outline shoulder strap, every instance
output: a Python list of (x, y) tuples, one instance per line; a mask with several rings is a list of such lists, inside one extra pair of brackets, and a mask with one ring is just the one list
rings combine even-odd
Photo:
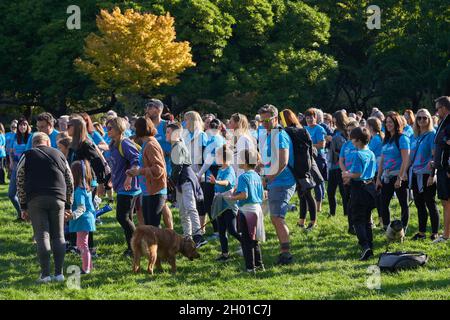
[(421, 138), (418, 142), (416, 148), (416, 150), (413, 157), (412, 161), (410, 162), (411, 166), (413, 165), (418, 152), (419, 147), (422, 142), (425, 138), (427, 136), (431, 133), (433, 132), (428, 132), (428, 133), (421, 137)]

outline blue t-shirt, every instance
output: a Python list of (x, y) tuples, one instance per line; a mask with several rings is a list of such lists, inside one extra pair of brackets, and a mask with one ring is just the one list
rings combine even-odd
[(253, 170), (248, 170), (250, 171), (245, 172), (239, 176), (238, 181), (238, 185), (237, 189), (235, 193), (238, 194), (243, 192), (247, 194), (247, 199), (238, 201), (238, 206), (241, 207), (247, 204), (261, 204), (263, 199), (263, 188), (260, 176)]
[[(322, 141), (325, 141), (325, 137), (327, 136), (326, 130), (320, 125), (316, 125), (313, 127), (306, 126), (306, 129), (310, 135), (312, 140), (313, 144), (316, 144)], [(325, 153), (325, 148), (321, 148), (323, 149), (318, 149), (318, 152), (322, 154)]]
[[(293, 144), (288, 134), (283, 129), (279, 130), (275, 128), (269, 132), (264, 130), (260, 132), (260, 147), (262, 159), (265, 167), (264, 171), (266, 175), (270, 175), (276, 172), (278, 168), (271, 168), (271, 165), (277, 161), (279, 156), (279, 152), (272, 152), (272, 135), (273, 137), (273, 145), (279, 150), (284, 149), (288, 149), (289, 153), (288, 165), (292, 167), (294, 166)], [(275, 187), (291, 187), (297, 183), (290, 169), (287, 167), (268, 184), (268, 189)]]
[(233, 189), (236, 183), (236, 175), (232, 166), (228, 166), (226, 169), (220, 168), (218, 171), (217, 175), (216, 180), (221, 181), (229, 181), (229, 184), (225, 187), (226, 186), (215, 185), (215, 192), (218, 193), (223, 193)]
[(6, 148), (5, 150), (6, 142), (6, 138), (4, 134), (0, 134), (0, 158), (5, 158), (6, 156)]
[(13, 132), (7, 132), (5, 135), (6, 144), (5, 145), (6, 154), (9, 154), (10, 152), (11, 146), (12, 148), (12, 143), (14, 139), (16, 134)]
[(376, 158), (373, 152), (367, 147), (364, 149), (356, 151), (353, 156), (353, 162), (351, 167), (349, 171), (352, 173), (361, 173), (360, 178), (353, 180), (360, 181), (364, 181), (369, 180), (374, 178), (376, 170), (377, 165), (376, 164)]
[(72, 211), (75, 211), (78, 207), (82, 205), (85, 207), (85, 211), (78, 219), (74, 220), (69, 220), (69, 232), (78, 232), (82, 231), (87, 232), (91, 232), (96, 231), (95, 220), (95, 208), (92, 201), (92, 193), (83, 188), (77, 187), (74, 193), (74, 203), (73, 201)]
[[(170, 143), (166, 141), (166, 133), (167, 121), (165, 120), (161, 120), (161, 121), (157, 128), (157, 133), (155, 137), (159, 143), (165, 155), (165, 160), (167, 172), (168, 176), (170, 176), (172, 171), (170, 155), (171, 150), (171, 145)], [(169, 155), (166, 155), (167, 152)]]
[(414, 131), (412, 127), (413, 126), (407, 125), (406, 125), (403, 131), (403, 134), (407, 136), (408, 138), (412, 138), (414, 135)]
[[(224, 137), (219, 134), (215, 134), (217, 135), (211, 135), (208, 140), (204, 151), (204, 155), (203, 156), (205, 160), (209, 157), (207, 156), (213, 156), (214, 158), (214, 162), (213, 160), (212, 165), (216, 165), (215, 157), (216, 149), (221, 148), (225, 143)], [(207, 182), (210, 175), (211, 175), (211, 171), (207, 170), (205, 174), (206, 174), (206, 180)]]
[(353, 144), (351, 140), (347, 140), (349, 141), (345, 142), (340, 151), (340, 155), (339, 156), (340, 158), (344, 158), (344, 165), (347, 171), (352, 167), (353, 162), (353, 158), (355, 154), (358, 150), (356, 148)]
[(410, 156), (411, 162), (414, 158), (414, 163), (412, 164), (413, 172), (421, 170), (427, 167), (430, 162), (433, 158), (432, 152), (435, 148), (434, 140), (436, 132), (432, 130), (433, 131), (422, 134), (418, 136), (413, 136), (411, 139), (411, 152)]
[(102, 138), (102, 137), (99, 132), (95, 131), (91, 134), (88, 134), (88, 137), (95, 145), (99, 145), (101, 143), (106, 141)]
[[(60, 132), (54, 129), (50, 135), (49, 136), (51, 144), (51, 147), (57, 149), (57, 137), (59, 133)], [(29, 137), (29, 138), (28, 142), (26, 146), (26, 151), (33, 149), (32, 148), (32, 141), (34, 133)]]
[(401, 168), (402, 161), (401, 152), (400, 150), (410, 150), (410, 142), (409, 138), (405, 135), (401, 135), (399, 139), (399, 149), (397, 146), (394, 139), (390, 139), (389, 143), (384, 143), (382, 147), (382, 154), (384, 157), (383, 170), (391, 170), (389, 171), (398, 170)]
[(202, 165), (203, 163), (203, 147), (206, 147), (208, 142), (208, 135), (203, 131), (195, 132), (191, 132), (189, 131), (185, 138), (185, 143), (187, 147), (190, 152), (191, 158), (193, 163), (191, 164)]
[(380, 157), (381, 155), (383, 141), (380, 135), (378, 134), (374, 136), (373, 136), (370, 141), (368, 145), (369, 149), (375, 154), (376, 158)]
[[(17, 139), (15, 136), (14, 139), (12, 142), (10, 154), (12, 154), (14, 162), (17, 164), (19, 160), (22, 155), (26, 150), (27, 143), (26, 142), (22, 143), (21, 144), (17, 143)], [(31, 135), (28, 136), (28, 141), (31, 140)]]

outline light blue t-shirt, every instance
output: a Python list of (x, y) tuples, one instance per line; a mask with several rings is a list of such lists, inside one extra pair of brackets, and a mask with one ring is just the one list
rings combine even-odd
[(69, 220), (69, 232), (78, 232), (82, 231), (87, 232), (91, 232), (96, 231), (95, 220), (95, 208), (92, 201), (92, 193), (83, 188), (77, 187), (74, 193), (74, 200), (72, 208), (72, 212), (76, 210), (78, 206), (82, 205), (85, 207), (85, 211), (78, 219), (74, 220)]
[(14, 139), (16, 134), (13, 132), (7, 132), (5, 135), (6, 145), (5, 143), (6, 154), (9, 154), (10, 152), (11, 146), (12, 148), (12, 143)]
[(0, 158), (5, 158), (6, 156), (6, 138), (4, 134), (0, 134)]
[[(51, 144), (51, 147), (57, 149), (57, 137), (59, 133), (60, 132), (54, 129), (50, 135), (49, 136)], [(26, 151), (31, 150), (32, 148), (32, 141), (34, 133), (29, 137), (29, 139), (26, 146)]]
[[(288, 149), (289, 153), (288, 165), (292, 167), (294, 166), (293, 144), (287, 132), (282, 129), (280, 130), (275, 128), (268, 132), (265, 130), (260, 131), (260, 147), (262, 160), (265, 166), (264, 171), (267, 176), (276, 172), (276, 168), (271, 168), (271, 164), (276, 162), (279, 156), (279, 152), (272, 152), (272, 145), (279, 150), (284, 149)], [(268, 189), (275, 187), (284, 187), (289, 188), (296, 184), (296, 181), (290, 169), (287, 167), (268, 184)], [(272, 144), (272, 136), (274, 140)]]
[(353, 156), (353, 162), (351, 167), (349, 171), (352, 173), (361, 173), (360, 178), (353, 180), (360, 181), (366, 181), (374, 178), (376, 170), (377, 165), (376, 164), (376, 158), (373, 152), (367, 147), (364, 149), (356, 151)]
[(383, 141), (380, 135), (378, 134), (374, 136), (373, 136), (370, 141), (368, 145), (369, 149), (375, 154), (376, 158), (380, 157), (381, 155)]
[(397, 146), (394, 139), (390, 139), (389, 143), (384, 143), (382, 147), (382, 154), (384, 157), (383, 170), (390, 170), (388, 171), (399, 170), (401, 167), (402, 161), (401, 152), (400, 150), (410, 150), (410, 140), (406, 135), (402, 134), (399, 139), (399, 149)]
[(232, 166), (228, 166), (226, 169), (220, 168), (218, 171), (217, 175), (216, 180), (221, 181), (229, 181), (229, 184), (226, 186), (215, 185), (215, 192), (218, 193), (223, 193), (233, 189), (236, 183), (236, 175)]
[(238, 207), (241, 207), (247, 204), (261, 204), (263, 199), (263, 188), (260, 176), (253, 170), (248, 170), (250, 171), (245, 172), (239, 176), (238, 181), (238, 186), (236, 192), (238, 194), (243, 192), (247, 194), (247, 199), (238, 201)]
[(92, 134), (88, 134), (88, 138), (96, 145), (98, 145), (103, 142), (105, 142), (105, 141), (100, 134), (96, 131), (95, 130)]
[[(27, 143), (23, 143), (19, 144), (16, 137), (15, 136), (13, 141), (12, 141), (10, 153), (11, 154), (13, 155), (13, 159), (16, 164), (17, 164), (20, 158), (25, 151), (27, 151), (26, 149)], [(31, 135), (28, 136), (28, 141), (31, 140)]]
[[(212, 156), (215, 158), (216, 149), (221, 148), (225, 143), (224, 137), (219, 134), (215, 134), (217, 135), (211, 135), (208, 140), (204, 152), (204, 159), (208, 159), (208, 156)], [(207, 170), (205, 174), (206, 174), (206, 180), (207, 182), (210, 175), (211, 175), (211, 171)], [(212, 165), (216, 165), (215, 159), (212, 163)]]
[(433, 158), (432, 152), (435, 148), (434, 140), (436, 132), (432, 130), (433, 131), (422, 134), (418, 136), (413, 136), (410, 141), (411, 143), (411, 152), (410, 156), (411, 162), (414, 158), (414, 163), (412, 164), (413, 172), (421, 170), (427, 167)]
[[(166, 133), (167, 121), (165, 120), (161, 120), (161, 121), (157, 128), (157, 133), (155, 136), (156, 139), (159, 143), (165, 155), (165, 160), (167, 172), (168, 176), (170, 176), (172, 171), (170, 155), (171, 150), (171, 145), (170, 143), (166, 141)], [(166, 153), (169, 154), (169, 155), (166, 155)]]
[(403, 134), (407, 136), (408, 138), (412, 138), (414, 135), (414, 131), (412, 127), (413, 126), (407, 125), (406, 125), (403, 131)]
[[(320, 125), (316, 125), (313, 127), (306, 126), (306, 129), (310, 135), (312, 140), (313, 144), (316, 144), (322, 141), (325, 141), (325, 139), (327, 135), (326, 130)], [(318, 152), (322, 154), (325, 153), (325, 148), (321, 148), (323, 149), (318, 149)]]
[(353, 162), (353, 158), (355, 154), (358, 150), (356, 148), (353, 144), (351, 140), (349, 140), (345, 142), (340, 151), (340, 155), (339, 156), (340, 158), (344, 158), (344, 165), (347, 171), (352, 167)]

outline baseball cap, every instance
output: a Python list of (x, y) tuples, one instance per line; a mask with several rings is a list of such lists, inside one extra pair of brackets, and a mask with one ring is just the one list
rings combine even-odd
[(160, 109), (164, 109), (164, 104), (160, 101), (162, 100), (156, 99), (150, 99), (145, 103), (145, 107), (156, 107)]

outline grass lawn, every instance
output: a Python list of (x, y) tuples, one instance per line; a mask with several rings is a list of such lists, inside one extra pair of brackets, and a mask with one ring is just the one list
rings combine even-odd
[[(296, 260), (293, 265), (281, 267), (274, 266), (278, 252), (278, 240), (267, 216), (265, 225), (268, 241), (262, 245), (263, 259), (267, 270), (254, 276), (243, 273), (244, 265), (242, 257), (236, 256), (225, 264), (215, 262), (220, 247), (219, 242), (210, 243), (200, 249), (201, 259), (191, 262), (184, 258), (178, 258), (178, 272), (174, 277), (168, 272), (168, 265), (163, 265), (166, 271), (152, 277), (143, 272), (134, 276), (131, 271), (131, 259), (120, 256), (125, 249), (123, 232), (114, 218), (114, 213), (108, 213), (96, 232), (95, 239), (100, 257), (94, 261), (95, 267), (94, 273), (81, 277), (81, 290), (70, 289), (64, 284), (35, 285), (39, 270), (30, 225), (16, 223), (14, 211), (7, 197), (7, 186), (0, 186), (0, 299), (194, 299), (198, 300), (211, 299), (450, 299), (450, 265), (449, 244), (434, 245), (428, 240), (421, 242), (406, 241), (403, 245), (393, 245), (390, 249), (418, 250), (426, 252), (430, 257), (429, 262), (424, 268), (389, 275), (381, 274), (381, 290), (369, 290), (366, 284), (369, 276), (368, 267), (377, 263), (377, 258), (364, 262), (358, 262), (359, 253), (356, 238), (346, 233), (346, 219), (340, 210), (334, 218), (327, 218), (327, 203), (318, 219), (319, 227), (309, 234), (301, 231), (295, 226), (298, 212), (289, 212), (287, 220), (291, 233), (292, 252)], [(375, 255), (379, 256), (385, 249), (385, 241), (380, 229), (375, 229)], [(417, 210), (412, 206), (409, 239), (417, 230)], [(65, 262), (65, 271), (69, 265), (81, 265), (81, 258), (68, 253)], [(178, 212), (174, 210), (176, 230), (181, 233)], [(231, 252), (237, 251), (237, 242), (231, 239)], [(394, 199), (392, 210), (399, 213), (398, 202)]]

